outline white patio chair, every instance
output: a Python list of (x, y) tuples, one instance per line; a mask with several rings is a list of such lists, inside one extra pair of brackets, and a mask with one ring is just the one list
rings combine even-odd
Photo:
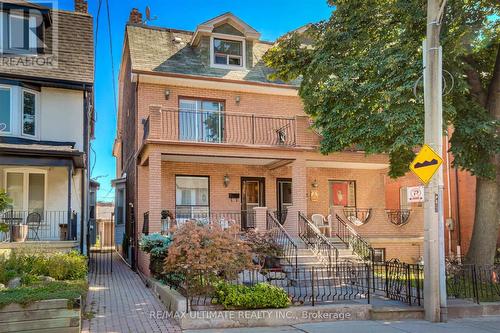
[(331, 237), (331, 226), (322, 214), (314, 214), (310, 217), (314, 225), (319, 229), (321, 233), (329, 237)]

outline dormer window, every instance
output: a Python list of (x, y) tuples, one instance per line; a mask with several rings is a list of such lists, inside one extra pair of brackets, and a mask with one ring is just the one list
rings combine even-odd
[(43, 46), (44, 22), (41, 15), (31, 12), (33, 11), (17, 10), (12, 10), (8, 11), (0, 11), (0, 51), (6, 53), (27, 55), (25, 54), (34, 54), (41, 53)]
[(242, 41), (229, 40), (214, 38), (214, 43), (213, 47), (214, 51), (214, 63), (216, 64), (225, 65), (242, 66)]
[(214, 34), (211, 38), (211, 66), (217, 68), (241, 69), (245, 67), (245, 61), (244, 57), (245, 51), (245, 39), (235, 36), (221, 36), (218, 34)]

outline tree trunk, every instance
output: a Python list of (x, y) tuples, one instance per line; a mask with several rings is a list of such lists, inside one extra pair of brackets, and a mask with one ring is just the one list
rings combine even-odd
[[(490, 265), (494, 263), (497, 247), (500, 225), (500, 205), (499, 198), (500, 166), (500, 155), (491, 156), (491, 161), (496, 167), (496, 179), (491, 180), (477, 177), (475, 213), (475, 219), (471, 241), (466, 262), (481, 265)], [(487, 98), (484, 105), (487, 110), (493, 119), (500, 120), (500, 48), (497, 48), (497, 54), (492, 79), (486, 94)]]

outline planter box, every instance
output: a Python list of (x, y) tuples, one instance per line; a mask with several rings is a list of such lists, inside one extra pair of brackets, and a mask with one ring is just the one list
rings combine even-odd
[(27, 306), (23, 306), (19, 304), (10, 304), (0, 309), (0, 332), (17, 332), (58, 333), (72, 333), (81, 331), (81, 297), (75, 300), (61, 299), (48, 300), (33, 302)]

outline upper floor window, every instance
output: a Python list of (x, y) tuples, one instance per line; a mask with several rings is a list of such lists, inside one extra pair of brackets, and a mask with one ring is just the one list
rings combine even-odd
[(35, 91), (26, 89), (18, 86), (0, 86), (0, 134), (19, 135), (31, 137), (38, 137), (39, 131), (38, 126), (40, 114), (38, 97), (39, 93)]
[(213, 67), (217, 67), (242, 68), (245, 66), (244, 61), (245, 47), (244, 43), (244, 39), (227, 39), (215, 37), (212, 37), (211, 58), (211, 62)]
[(31, 14), (29, 11), (19, 10), (9, 10), (11, 11), (0, 12), (0, 49), (4, 52), (18, 54), (36, 54), (42, 45), (43, 33), (43, 21), (40, 15)]

